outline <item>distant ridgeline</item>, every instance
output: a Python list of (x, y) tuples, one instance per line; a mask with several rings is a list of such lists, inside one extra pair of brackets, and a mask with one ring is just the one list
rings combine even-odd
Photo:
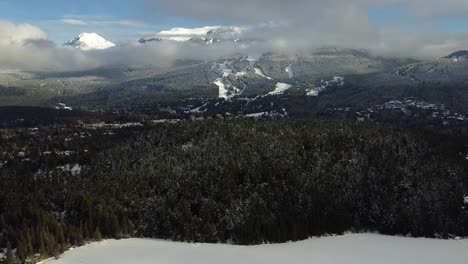
[[(58, 137), (50, 143), (46, 136), (30, 141), (26, 135), (18, 136), (4, 132), (0, 145), (0, 152), (17, 153), (21, 158), (9, 160), (0, 170), (0, 248), (8, 248), (10, 259), (14, 250), (21, 263), (37, 252), (43, 257), (57, 255), (73, 245), (81, 245), (87, 241), (106, 238), (145, 237), (204, 242), (232, 242), (238, 244), (255, 244), (265, 242), (283, 242), (327, 234), (338, 234), (348, 231), (377, 231), (381, 233), (443, 238), (468, 235), (468, 213), (464, 206), (467, 189), (467, 161), (460, 155), (466, 142), (452, 137), (372, 125), (326, 121), (236, 121), (181, 122), (174, 124), (161, 124), (151, 127), (125, 128), (102, 135), (74, 128), (47, 132)], [(66, 139), (72, 135), (79, 138), (91, 133), (96, 134), (80, 141)], [(53, 154), (53, 150), (65, 147), (75, 151)]]

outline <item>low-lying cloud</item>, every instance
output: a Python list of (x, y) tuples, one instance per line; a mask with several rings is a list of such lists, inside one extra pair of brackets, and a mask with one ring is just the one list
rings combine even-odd
[[(171, 67), (176, 59), (212, 60), (220, 57), (238, 53), (247, 54), (258, 54), (270, 51), (276, 51), (293, 54), (309, 51), (314, 48), (325, 46), (366, 49), (377, 55), (423, 59), (437, 59), (454, 51), (468, 48), (468, 33), (451, 33), (427, 29), (434, 26), (433, 17), (458, 16), (468, 12), (468, 2), (464, 0), (447, 0), (442, 7), (437, 0), (327, 0), (298, 0), (294, 1), (272, 0), (173, 0), (169, 1), (157, 0), (148, 0), (155, 8), (170, 15), (199, 21), (206, 25), (221, 24), (240, 26), (244, 29), (243, 38), (259, 40), (248, 45), (229, 43), (209, 46), (168, 41), (139, 44), (134, 39), (115, 48), (99, 51), (82, 51), (51, 42), (43, 30), (35, 26), (26, 24), (13, 24), (9, 22), (0, 22), (0, 68), (40, 71), (67, 71), (84, 70), (101, 67), (112, 67), (150, 65), (162, 68)], [(386, 24), (377, 24), (369, 18), (369, 11), (390, 8), (400, 11), (402, 16), (411, 17), (413, 25), (407, 25), (400, 21), (392, 21)], [(92, 24), (75, 18), (70, 18), (61, 22), (75, 25)]]
[(0, 22), (0, 69), (35, 71), (78, 71), (104, 67), (149, 66), (161, 68), (170, 68), (176, 60), (184, 59), (199, 60), (213, 60), (220, 57), (242, 52), (258, 52), (268, 49), (262, 45), (254, 45), (248, 49), (244, 46), (233, 43), (227, 43), (219, 45), (207, 46), (189, 42), (182, 42), (164, 41), (141, 44), (134, 41), (104, 50), (98, 50), (84, 51), (67, 46), (59, 45), (50, 41), (42, 30), (35, 26), (26, 24), (16, 25), (9, 22)]
[[(229, 24), (246, 25), (274, 22), (287, 26), (269, 31), (270, 35), (265, 37), (275, 40), (282, 40), (285, 48), (293, 49), (325, 45), (333, 45), (355, 48), (364, 48), (381, 55), (406, 56), (422, 59), (434, 59), (460, 49), (468, 49), (468, 42), (465, 33), (449, 33), (437, 30), (440, 19), (452, 19), (456, 17), (466, 18), (468, 10), (468, 0), (447, 0), (442, 3), (437, 0), (299, 0), (292, 1), (274, 0), (174, 0), (169, 1), (159, 0), (148, 0), (156, 8), (172, 15), (194, 19), (205, 23), (222, 22)], [(377, 10), (389, 10), (397, 13), (395, 21), (377, 25), (375, 21), (370, 21), (369, 14)], [(268, 34), (260, 31), (264, 35)]]

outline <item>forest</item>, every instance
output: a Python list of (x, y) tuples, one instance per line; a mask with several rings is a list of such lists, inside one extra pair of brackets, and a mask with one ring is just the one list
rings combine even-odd
[[(147, 237), (192, 242), (218, 242), (248, 245), (272, 242), (296, 241), (313, 236), (369, 231), (419, 237), (451, 238), (457, 236), (468, 236), (468, 213), (464, 199), (468, 194), (466, 138), (385, 125), (337, 120), (229, 120), (185, 121), (172, 124), (165, 123), (139, 128), (125, 128), (108, 137), (93, 135), (83, 141), (75, 143), (74, 147), (90, 149), (68, 158), (67, 163), (80, 163), (79, 173), (55, 169), (61, 164), (58, 156), (35, 155), (32, 161), (11, 160), (0, 169), (0, 249), (5, 248), (3, 263), (21, 263), (59, 255), (70, 247), (105, 238)], [(36, 154), (44, 152), (47, 142), (38, 140), (28, 140), (23, 137), (3, 136), (0, 151), (7, 152), (27, 144)], [(60, 130), (47, 132), (61, 137)], [(79, 135), (79, 130), (68, 132)]]

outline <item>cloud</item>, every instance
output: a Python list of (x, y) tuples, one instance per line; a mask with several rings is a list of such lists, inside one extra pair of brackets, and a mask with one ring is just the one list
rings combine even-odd
[(238, 47), (233, 44), (220, 45), (212, 48), (192, 43), (158, 42), (143, 45), (134, 42), (130, 42), (111, 49), (91, 51), (82, 51), (77, 49), (56, 44), (48, 39), (46, 34), (39, 28), (28, 24), (14, 24), (4, 21), (0, 23), (0, 69), (32, 71), (73, 71), (88, 70), (103, 67), (150, 66), (161, 68), (170, 68), (177, 59), (196, 59), (211, 60), (219, 57), (238, 52)]
[(420, 16), (432, 18), (436, 17), (453, 16), (461, 16), (466, 17), (466, 13), (468, 12), (468, 1), (464, 0), (446, 0), (442, 1), (434, 0), (411, 0), (407, 1), (402, 1), (401, 5), (407, 9), (409, 14)]
[[(364, 48), (380, 55), (405, 56), (427, 59), (434, 59), (445, 55), (458, 49), (466, 49), (468, 45), (467, 39), (464, 33), (454, 34), (444, 33), (437, 27), (440, 20), (452, 18), (456, 16), (464, 16), (468, 10), (468, 0), (447, 0), (442, 3), (438, 0), (297, 0), (293, 1), (275, 0), (175, 0), (168, 1), (162, 0), (147, 0), (157, 9), (175, 16), (193, 19), (206, 23), (220, 23), (242, 25), (259, 25), (271, 23), (282, 25), (277, 27), (263, 28), (250, 32), (276, 43), (280, 43), (284, 49), (299, 50), (324, 45), (341, 46), (353, 48)], [(389, 23), (383, 25), (377, 24), (369, 19), (369, 14), (376, 10), (396, 10), (401, 17), (396, 17)]]
[(46, 39), (47, 37), (46, 33), (37, 27), (29, 24), (19, 24), (15, 25), (7, 21), (0, 21), (0, 45), (6, 45), (19, 44), (26, 40), (33, 40)]
[(148, 27), (149, 25), (140, 21), (125, 19), (113, 19), (113, 17), (102, 15), (87, 15), (71, 14), (66, 15), (62, 17), (64, 18), (55, 21), (66, 25), (87, 26), (97, 26), (101, 27), (106, 26), (113, 26), (134, 27)]
[(227, 0), (175, 0), (171, 1), (159, 0), (148, 0), (157, 8), (178, 16), (188, 17), (203, 21), (225, 21), (233, 23), (250, 23), (272, 21), (319, 21), (324, 13), (331, 13), (340, 14), (336, 11), (340, 12), (345, 11), (349, 8), (358, 8), (362, 9), (387, 5), (396, 2), (396, 0), (373, 1), (369, 0), (356, 0), (352, 1), (346, 0), (330, 0), (326, 1), (318, 0), (297, 0), (293, 1), (271, 0), (239, 0), (235, 1)]
[[(92, 69), (99, 67), (112, 67), (142, 65), (151, 65), (164, 68), (171, 67), (176, 59), (193, 59), (210, 60), (234, 54), (258, 54), (271, 51), (295, 54), (325, 45), (367, 49), (378, 55), (430, 59), (439, 58), (457, 50), (468, 48), (468, 33), (448, 33), (432, 30), (433, 22), (432, 16), (461, 15), (468, 10), (468, 1), (446, 0), (443, 6), (434, 0), (327, 0), (298, 0), (294, 1), (274, 0), (174, 0), (169, 1), (157, 0), (148, 0), (160, 11), (172, 16), (202, 21), (204, 25), (222, 24), (239, 26), (245, 29), (243, 38), (259, 40), (252, 45), (240, 45), (230, 43), (208, 46), (187, 43), (157, 42), (144, 45), (135, 44), (136, 40), (108, 50), (84, 52), (54, 44), (40, 28), (27, 24), (14, 24), (7, 22), (0, 22), (0, 68), (4, 68), (39, 71), (68, 71)], [(56, 21), (62, 27), (91, 28), (99, 32), (111, 27), (123, 32), (151, 27), (139, 21), (114, 19), (110, 17), (68, 15)], [(389, 7), (396, 8), (403, 14), (410, 16), (417, 25), (405, 25), (405, 20), (395, 22), (391, 24), (375, 24), (369, 17), (369, 12), (376, 9), (384, 9)]]
[(362, 10), (363, 15), (371, 9), (389, 7), (400, 9), (404, 11), (408, 14), (419, 16), (434, 16), (457, 15), (465, 16), (468, 11), (468, 1), (464, 0), (446, 0), (442, 2), (439, 0), (329, 0), (325, 1), (321, 0), (297, 0), (293, 1), (271, 0), (239, 0), (235, 1), (227, 0), (173, 0), (169, 1), (161, 0), (146, 0), (157, 9), (162, 9), (166, 12), (179, 16), (188, 17), (204, 21), (227, 21), (237, 23), (267, 21), (277, 21), (281, 19), (290, 20), (311, 20), (322, 17), (324, 13), (328, 13), (333, 10), (345, 10), (348, 8), (356, 8)]
[(100, 27), (107, 26), (112, 26), (133, 27), (145, 27), (149, 26), (144, 23), (138, 21), (128, 20), (86, 20), (71, 18), (64, 18), (57, 21), (58, 22), (62, 24), (74, 26), (96, 26)]
[(64, 18), (66, 19), (62, 19), (58, 21), (60, 22), (67, 25), (86, 26), (89, 23), (82, 20), (74, 19), (68, 19)]

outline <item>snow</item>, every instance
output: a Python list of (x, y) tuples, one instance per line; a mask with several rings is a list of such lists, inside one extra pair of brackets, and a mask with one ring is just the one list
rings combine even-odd
[(70, 172), (72, 176), (76, 176), (80, 174), (81, 174), (82, 168), (82, 166), (78, 164), (67, 164), (64, 166), (60, 166), (56, 168), (58, 169), (65, 172)]
[(206, 26), (208, 27), (194, 28), (173, 28), (168, 30), (164, 30), (157, 33), (153, 36), (146, 38), (142, 40), (160, 39), (177, 41), (179, 42), (188, 41), (193, 38), (198, 37), (204, 37), (209, 31), (220, 28), (220, 26)]
[(99, 35), (95, 33), (81, 33), (78, 37), (72, 40), (65, 44), (66, 45), (71, 46), (78, 49), (86, 51), (93, 50), (101, 50), (111, 48), (116, 46), (115, 44), (109, 41), (108, 41)]
[(276, 84), (275, 90), (267, 94), (270, 95), (276, 95), (283, 94), (284, 92), (292, 87), (292, 85), (280, 82)]
[(289, 77), (290, 79), (294, 77), (294, 72), (292, 66), (292, 64), (290, 64), (285, 70), (289, 75)]
[(206, 108), (204, 111), (201, 111), (201, 108), (203, 108), (207, 106), (209, 104), (207, 103), (206, 103), (202, 105), (189, 111), (191, 113), (199, 113), (206, 112)]
[(315, 88), (309, 89), (308, 88), (306, 95), (309, 96), (319, 96), (320, 93), (320, 89), (318, 89), (314, 87)]
[(70, 107), (63, 103), (58, 103), (58, 104), (55, 108), (55, 109), (60, 110), (65, 110), (72, 111), (73, 109), (74, 108)]
[(233, 73), (233, 72), (229, 67), (230, 63), (229, 61), (225, 61), (225, 62), (218, 64), (218, 66), (222, 72), (223, 73), (223, 77), (225, 77), (230, 76), (228, 75)]
[(252, 55), (248, 55), (244, 60), (249, 62), (251, 67), (252, 66), (253, 66), (255, 62), (259, 61), (258, 60), (258, 56)]
[(223, 78), (219, 78), (213, 83), (218, 86), (219, 90), (219, 98), (225, 98), (225, 99), (229, 98), (228, 93), (228, 92), (224, 83), (223, 82)]
[(240, 246), (217, 244), (193, 244), (143, 239), (111, 240), (87, 245), (68, 252), (58, 260), (53, 259), (43, 262), (49, 264), (99, 264), (103, 263), (122, 264), (151, 264), (155, 263), (176, 264), (236, 264), (240, 263), (297, 264), (307, 263), (330, 264), (436, 264), (444, 263), (457, 264), (466, 264), (468, 257), (468, 240), (443, 240), (421, 239), (385, 236), (373, 234), (349, 234), (342, 236), (316, 238), (294, 243), (276, 244), (252, 246)]
[(321, 92), (326, 90), (328, 87), (333, 86), (342, 86), (345, 84), (344, 79), (345, 78), (337, 76), (328, 81), (321, 81), (321, 86), (319, 87), (314, 87), (310, 89), (306, 90), (307, 97), (308, 96), (319, 96)]
[(224, 79), (230, 76), (233, 76), (237, 78), (245, 76), (248, 73), (244, 71), (234, 73), (234, 71), (230, 68), (232, 63), (226, 60), (222, 63), (217, 63), (213, 65), (213, 69), (219, 69), (219, 70), (222, 74), (222, 76), (214, 81), (214, 83), (219, 89), (219, 98), (222, 98), (229, 99), (233, 97), (242, 93), (242, 90), (232, 85), (228, 79), (226, 80)]
[(274, 79), (264, 74), (263, 71), (259, 68), (254, 68), (255, 74), (256, 74), (269, 80), (270, 80)]
[(257, 113), (254, 113), (245, 115), (245, 117), (251, 117), (256, 118), (261, 117), (269, 114), (267, 113), (269, 112), (261, 112)]

